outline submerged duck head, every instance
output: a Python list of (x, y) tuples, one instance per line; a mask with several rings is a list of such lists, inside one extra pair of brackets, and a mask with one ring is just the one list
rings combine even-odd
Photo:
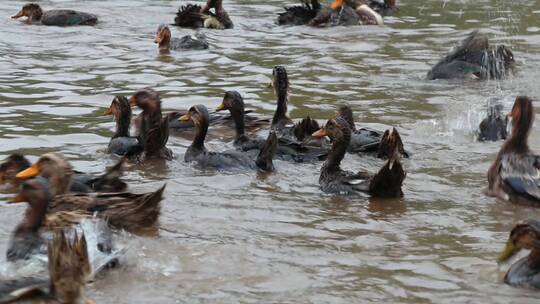
[(391, 128), (393, 129), (386, 130), (384, 134), (379, 145), (377, 157), (382, 158), (386, 158), (391, 159), (395, 154), (402, 155), (405, 157), (408, 157), (408, 153), (404, 149), (403, 142), (399, 133), (396, 128)]
[(168, 47), (171, 37), (171, 32), (168, 26), (163, 24), (159, 26), (156, 35), (154, 42), (159, 45), (159, 47), (165, 46)]
[(28, 17), (27, 22), (40, 20), (43, 14), (43, 12), (41, 8), (38, 4), (34, 3), (29, 3), (24, 5), (22, 9), (15, 15), (10, 18), (16, 19), (22, 17)]
[(79, 238), (76, 231), (72, 238), (68, 236), (62, 231), (57, 231), (54, 235), (53, 239), (48, 245), (49, 276), (51, 281), (50, 292), (59, 303), (93, 303), (90, 301), (85, 301), (84, 290), (88, 276), (91, 272), (86, 239), (84, 234)]
[(19, 154), (12, 154), (5, 159), (0, 165), (0, 184), (10, 182), (14, 182), (16, 177), (17, 173), (26, 169), (32, 165), (23, 155)]
[(498, 262), (501, 263), (506, 261), (516, 254), (522, 249), (526, 249), (533, 250), (533, 249), (540, 250), (540, 221), (531, 219), (519, 224), (514, 227), (510, 233), (509, 238), (503, 251), (498, 258)]
[(161, 102), (159, 96), (157, 92), (150, 88), (145, 88), (138, 91), (132, 96), (130, 97), (129, 102), (130, 107), (138, 106), (140, 108), (144, 111), (161, 111)]
[(16, 176), (16, 178), (24, 180), (40, 175), (41, 176), (48, 180), (52, 194), (57, 195), (66, 193), (69, 190), (73, 173), (73, 169), (69, 163), (61, 153), (46, 153), (41, 156), (38, 161), (28, 168), (20, 172)]

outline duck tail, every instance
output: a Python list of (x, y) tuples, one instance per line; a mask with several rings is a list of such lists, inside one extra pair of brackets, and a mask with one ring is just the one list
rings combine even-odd
[(127, 188), (127, 184), (120, 179), (123, 174), (123, 168), (128, 156), (126, 155), (119, 160), (115, 165), (107, 169), (104, 174), (96, 178), (91, 181), (91, 188), (96, 191), (107, 192), (119, 192), (123, 191)]
[(317, 121), (313, 119), (309, 116), (305, 117), (307, 118), (302, 119), (302, 121), (298, 123), (294, 126), (294, 134), (297, 139), (301, 141), (310, 136), (315, 132), (320, 129), (320, 127)]
[(370, 194), (376, 197), (403, 197), (402, 186), (403, 182), (406, 176), (406, 172), (404, 170), (400, 161), (400, 154), (397, 148), (395, 149), (392, 155), (376, 175), (371, 178), (369, 186), (369, 190)]
[(403, 142), (399, 133), (394, 127), (392, 130), (386, 130), (382, 137), (380, 144), (379, 144), (377, 156), (379, 158), (391, 158), (395, 152), (395, 151), (407, 159), (409, 157), (408, 153), (404, 149)]
[(258, 168), (264, 171), (270, 172), (274, 171), (273, 159), (277, 149), (278, 143), (278, 139), (276, 133), (273, 131), (271, 131), (263, 146), (260, 151), (259, 155), (258, 155), (256, 160), (256, 164)]
[(178, 11), (174, 20), (174, 25), (182, 27), (189, 27), (194, 28), (203, 27), (204, 21), (200, 13), (202, 7), (200, 5), (188, 4), (180, 7)]

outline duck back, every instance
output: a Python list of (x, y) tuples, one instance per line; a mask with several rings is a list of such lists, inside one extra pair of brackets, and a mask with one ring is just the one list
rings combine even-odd
[(95, 25), (98, 20), (97, 16), (92, 14), (70, 10), (51, 10), (44, 13), (41, 20), (42, 24), (47, 25), (63, 26), (86, 25)]

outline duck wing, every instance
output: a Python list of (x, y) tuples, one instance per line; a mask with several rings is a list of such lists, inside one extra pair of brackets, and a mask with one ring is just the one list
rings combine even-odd
[(71, 10), (51, 10), (44, 13), (41, 20), (42, 24), (47, 25), (65, 26), (82, 25), (95, 25), (98, 20), (97, 16), (92, 14)]
[(188, 4), (180, 7), (178, 11), (174, 20), (174, 25), (182, 27), (195, 28), (200, 28), (204, 26), (204, 20), (200, 12), (202, 8), (200, 5)]
[(278, 14), (277, 25), (304, 25), (309, 23), (313, 19), (317, 16), (318, 11), (320, 10), (321, 6), (318, 0), (315, 0), (310, 4), (306, 1), (302, 3), (302, 5), (293, 6), (289, 7), (285, 7), (285, 12), (280, 13)]
[(536, 200), (540, 200), (540, 156), (529, 154), (523, 155), (515, 153), (509, 153), (502, 156), (500, 170), (500, 174), (503, 184), (512, 192), (532, 198)]

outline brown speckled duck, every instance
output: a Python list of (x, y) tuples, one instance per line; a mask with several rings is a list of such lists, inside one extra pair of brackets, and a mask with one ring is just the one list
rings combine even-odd
[(55, 10), (43, 11), (39, 5), (35, 3), (30, 3), (23, 6), (23, 7), (16, 15), (12, 16), (13, 19), (17, 19), (23, 17), (27, 17), (25, 23), (30, 24), (39, 24), (57, 26), (91, 25), (95, 25), (98, 21), (97, 15), (71, 10)]

